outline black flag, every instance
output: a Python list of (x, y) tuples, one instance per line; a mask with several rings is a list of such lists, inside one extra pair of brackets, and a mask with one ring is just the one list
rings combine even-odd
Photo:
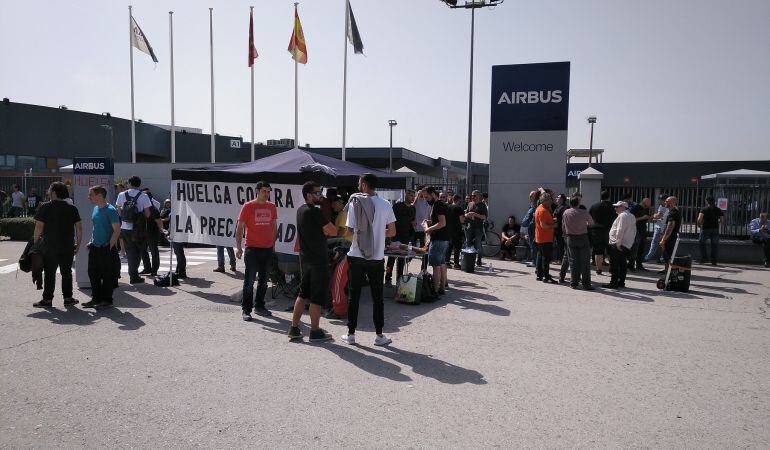
[(347, 16), (348, 24), (348, 30), (347, 35), (348, 39), (354, 48), (354, 53), (359, 54), (363, 54), (363, 46), (358, 28), (349, 1), (348, 2), (348, 18)]

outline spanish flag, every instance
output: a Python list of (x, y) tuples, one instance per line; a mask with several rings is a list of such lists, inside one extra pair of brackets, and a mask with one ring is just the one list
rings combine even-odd
[(297, 7), (295, 3), (295, 17), (294, 26), (288, 49), (291, 54), (293, 59), (299, 63), (306, 64), (307, 62), (307, 53), (304, 36), (297, 10)]

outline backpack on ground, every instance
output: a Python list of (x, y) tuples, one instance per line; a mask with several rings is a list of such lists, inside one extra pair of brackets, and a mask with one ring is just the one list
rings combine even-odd
[(424, 271), (418, 276), (422, 280), (421, 285), (422, 291), (420, 300), (423, 302), (435, 302), (439, 297), (434, 285), (434, 283), (432, 275)]

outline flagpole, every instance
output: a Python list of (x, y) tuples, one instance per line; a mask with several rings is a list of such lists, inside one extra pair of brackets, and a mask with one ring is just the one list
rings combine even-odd
[(215, 121), (214, 86), (214, 64), (213, 41), (213, 8), (209, 8), (210, 14), (210, 56), (211, 66), (210, 70), (211, 90), (211, 163), (215, 163)]
[[(295, 135), (294, 133), (295, 148), (299, 148), (298, 133), (298, 61), (296, 57), (296, 49), (294, 61), (295, 69)], [(294, 2), (295, 8), (295, 34), (296, 32), (296, 24), (297, 8), (298, 2)]]
[[(251, 161), (255, 161), (254, 127), (254, 66), (253, 61), (250, 65), (251, 89)], [(250, 31), (253, 37), (253, 11), (254, 7), (250, 5), (250, 22), (251, 26)], [(249, 57), (251, 63), (251, 46), (249, 50)]]
[(342, 138), (341, 159), (346, 162), (346, 96), (347, 74), (347, 43), (349, 28), (349, 0), (345, 0), (345, 25), (344, 48), (344, 60), (343, 83), (343, 97), (342, 126)]
[(171, 164), (176, 163), (175, 138), (174, 89), (174, 64), (173, 41), (173, 11), (169, 11), (169, 24), (170, 46), (170, 84), (171, 126)]
[(134, 92), (133, 53), (133, 31), (132, 6), (128, 5), (129, 15), (129, 29), (130, 63), (130, 92), (131, 114), (131, 159), (132, 163), (136, 163), (136, 153), (135, 130)]

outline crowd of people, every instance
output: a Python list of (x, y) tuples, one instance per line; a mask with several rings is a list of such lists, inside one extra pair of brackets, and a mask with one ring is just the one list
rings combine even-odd
[[(335, 239), (348, 242), (349, 286), (347, 333), (340, 337), (345, 343), (355, 344), (361, 291), (368, 286), (373, 300), (374, 345), (388, 345), (392, 340), (385, 335), (383, 288), (393, 286), (393, 267), (398, 278), (404, 274), (404, 258), (384, 257), (389, 244), (397, 242), (425, 250), (436, 294), (444, 296), (449, 286), (448, 268), (460, 268), (460, 249), (474, 247), (477, 265), (482, 265), (482, 244), (489, 214), (489, 195), (474, 190), (465, 200), (451, 190), (443, 191), (429, 185), (406, 190), (403, 198), (393, 204), (377, 195), (378, 178), (372, 174), (361, 175), (356, 193), (342, 193), (331, 187), (324, 191), (318, 183), (306, 182), (302, 188), (304, 203), (297, 211), (296, 219), (301, 279), (288, 335), (290, 339), (302, 339), (300, 320), (307, 304), (310, 312), (310, 341), (332, 340), (332, 336), (319, 326), (323, 308), (329, 308), (329, 290), (331, 271), (329, 241)], [(516, 259), (517, 248), (525, 244), (537, 280), (547, 283), (568, 283), (572, 289), (594, 290), (592, 272), (601, 276), (608, 258), (610, 278), (603, 288), (623, 289), (628, 271), (645, 270), (644, 262), (655, 260), (669, 264), (682, 222), (677, 197), (661, 195), (654, 210), (648, 197), (635, 203), (629, 194), (613, 201), (607, 191), (601, 193), (601, 200), (587, 208), (578, 192), (570, 197), (540, 188), (529, 193), (530, 206), (520, 224), (512, 214), (500, 230), (501, 259)], [(121, 251), (126, 257), (130, 285), (145, 283), (143, 275), (157, 276), (160, 266), (158, 245), (169, 242), (177, 259), (175, 277), (187, 278), (184, 245), (170, 239), (171, 200), (159, 203), (136, 175), (128, 179), (128, 186), (118, 185), (115, 205), (108, 203), (106, 187), (92, 186), (87, 196), (93, 205), (91, 239), (86, 245), (92, 297), (83, 307), (104, 308), (112, 306), (113, 294), (120, 277)], [(272, 189), (268, 181), (257, 182), (256, 198), (243, 204), (237, 218), (235, 248), (219, 247), (217, 272), (224, 272), (224, 250), (230, 252), (230, 269), (236, 271), (236, 260), (243, 260), (245, 267), (241, 301), (243, 321), (252, 321), (252, 312), (260, 316), (272, 316), (265, 303), (269, 275), (275, 256), (274, 248), (278, 227), (276, 205), (269, 200)], [(73, 305), (72, 266), (74, 255), (80, 252), (83, 233), (79, 212), (72, 204), (66, 184), (54, 182), (46, 194), (50, 200), (36, 205), (33, 243), (43, 246), (44, 296), (34, 307), (51, 308), (57, 271), (61, 272), (64, 305)], [(698, 216), (702, 260), (718, 265), (719, 228), (725, 217), (709, 196)], [(753, 241), (763, 246), (766, 267), (770, 258), (770, 235), (767, 228), (767, 211), (748, 224)], [(649, 222), (654, 223), (651, 244), (645, 247)], [(558, 280), (551, 273), (551, 262), (559, 262)]]

